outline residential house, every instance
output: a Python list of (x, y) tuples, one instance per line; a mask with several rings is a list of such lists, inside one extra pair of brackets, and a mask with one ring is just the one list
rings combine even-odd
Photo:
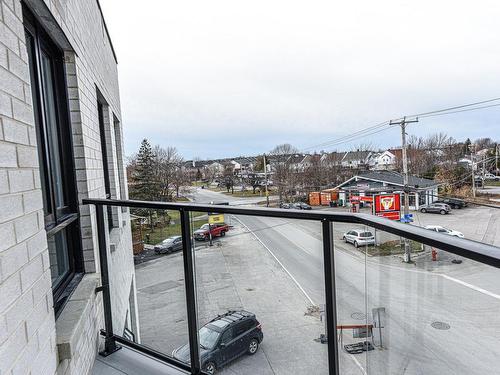
[(354, 151), (350, 151), (345, 154), (341, 162), (342, 167), (346, 168), (355, 169), (364, 169), (368, 168), (368, 162), (372, 151), (363, 151), (358, 150)]
[(397, 164), (396, 155), (391, 152), (392, 151), (387, 150), (382, 152), (375, 152), (371, 154), (368, 161), (369, 169), (372, 170), (392, 170), (396, 169)]

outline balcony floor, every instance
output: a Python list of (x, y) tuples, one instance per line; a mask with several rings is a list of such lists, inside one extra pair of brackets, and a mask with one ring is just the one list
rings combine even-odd
[(94, 365), (92, 372), (92, 375), (135, 375), (139, 374), (144, 375), (186, 375), (187, 373), (142, 354), (128, 348), (124, 347), (108, 357), (97, 356)]

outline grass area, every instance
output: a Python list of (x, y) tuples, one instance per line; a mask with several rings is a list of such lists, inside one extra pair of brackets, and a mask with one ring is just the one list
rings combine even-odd
[[(384, 256), (395, 255), (404, 253), (404, 247), (399, 240), (395, 240), (389, 241), (383, 243), (378, 246), (371, 246), (367, 247), (367, 251), (368, 255), (375, 256)], [(422, 244), (418, 242), (410, 240), (411, 253), (419, 253), (423, 251)], [(362, 251), (365, 249), (360, 247)]]
[[(160, 215), (157, 219), (157, 224), (152, 231), (148, 225), (143, 225), (142, 230), (142, 236), (145, 244), (155, 245), (161, 242), (166, 238), (177, 235), (181, 235), (180, 213), (177, 211), (168, 211), (168, 217)], [(201, 213), (192, 219), (192, 220), (201, 223), (193, 223), (193, 227), (197, 228), (207, 221), (206, 215)], [(170, 220), (167, 220), (169, 216)]]
[(197, 187), (201, 187), (203, 185), (207, 185), (207, 183), (206, 182), (198, 181), (194, 181), (193, 183), (192, 181), (192, 186)]
[[(265, 199), (265, 192), (261, 192), (263, 193), (261, 195), (257, 189), (255, 194), (254, 194), (252, 189), (241, 191), (242, 190), (236, 191), (235, 189), (234, 193), (229, 192), (228, 194), (227, 190), (226, 188), (223, 192), (224, 194), (236, 197), (261, 197)], [(269, 196), (275, 195), (275, 192), (271, 191), (269, 191)]]
[(486, 181), (485, 184), (485, 186), (500, 186), (500, 181)]

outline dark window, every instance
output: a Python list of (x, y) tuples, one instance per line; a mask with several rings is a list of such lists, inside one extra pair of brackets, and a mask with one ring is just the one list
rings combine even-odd
[[(104, 177), (105, 192), (106, 198), (111, 199), (111, 185), (110, 180), (109, 161), (106, 140), (107, 139), (104, 118), (104, 106), (102, 102), (98, 101), (97, 103), (98, 111), (98, 115), (100, 135), (102, 162)], [(108, 220), (108, 226), (110, 230), (113, 228), (113, 206), (107, 206)]]
[(78, 231), (79, 219), (72, 152), (63, 58), (63, 52), (56, 46), (27, 9), (23, 8), (23, 12), (30, 72), (33, 104), (44, 206), (45, 228), (47, 232), (50, 265), (54, 298), (54, 306), (57, 313), (77, 283), (76, 275), (82, 272), (81, 246)]
[(253, 324), (251, 320), (246, 320), (246, 321), (238, 323), (238, 324), (235, 329), (235, 337), (239, 336), (251, 329)]
[(228, 328), (223, 334), (221, 339), (221, 343), (227, 344), (228, 343), (233, 339), (233, 335), (232, 334), (233, 330), (232, 328)]

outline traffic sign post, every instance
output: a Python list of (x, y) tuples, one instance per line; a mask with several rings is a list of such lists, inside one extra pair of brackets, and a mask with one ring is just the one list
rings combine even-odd
[(384, 307), (381, 307), (377, 308), (373, 308), (372, 311), (373, 326), (374, 328), (378, 328), (379, 335), (380, 347), (383, 348), (382, 332), (382, 328), (386, 327), (385, 326), (386, 316), (385, 309)]

